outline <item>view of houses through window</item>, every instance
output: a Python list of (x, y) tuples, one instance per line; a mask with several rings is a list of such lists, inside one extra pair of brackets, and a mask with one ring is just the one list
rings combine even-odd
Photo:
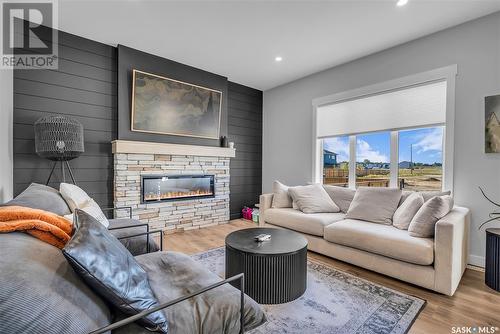
[[(356, 135), (355, 159), (350, 158), (349, 141), (349, 136), (342, 136), (323, 139), (323, 183), (349, 187), (349, 165), (353, 159), (356, 164), (356, 186), (389, 187), (391, 176), (390, 170), (391, 152), (391, 135), (388, 131)], [(443, 126), (405, 130), (398, 131), (398, 150), (397, 154), (398, 168), (398, 184), (400, 188), (411, 190), (438, 190), (442, 188), (443, 132)]]
[(390, 177), (390, 132), (379, 132), (356, 136), (356, 187), (360, 186), (379, 187), (389, 187)]
[(443, 127), (434, 127), (430, 128), (415, 129), (399, 132), (399, 168), (398, 179), (400, 188), (411, 190), (440, 190), (442, 186), (443, 133)]
[(323, 142), (323, 184), (332, 184), (345, 187), (348, 187), (349, 177), (349, 136), (343, 136), (341, 137), (336, 137), (325, 139)]

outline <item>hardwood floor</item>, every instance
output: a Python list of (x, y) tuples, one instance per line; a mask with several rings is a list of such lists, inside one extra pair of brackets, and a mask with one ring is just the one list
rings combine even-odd
[[(452, 297), (446, 296), (405, 283), (358, 267), (311, 252), (308, 252), (308, 258), (368, 280), (399, 291), (425, 299), (427, 303), (424, 309), (418, 317), (409, 333), (422, 334), (447, 334), (452, 333), (452, 327), (485, 326), (498, 327), (495, 332), (500, 334), (500, 294), (489, 288), (484, 283), (484, 273), (476, 270), (467, 269), (456, 292)], [(167, 235), (164, 239), (164, 249), (178, 251), (188, 254), (192, 254), (223, 246), (225, 237), (229, 233), (239, 229), (255, 227), (254, 223), (242, 220), (233, 220), (228, 224)], [(490, 331), (485, 333), (495, 333)]]

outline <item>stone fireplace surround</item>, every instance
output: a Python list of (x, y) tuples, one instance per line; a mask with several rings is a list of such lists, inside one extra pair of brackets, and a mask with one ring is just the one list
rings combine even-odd
[[(132, 206), (132, 217), (144, 223), (149, 224), (150, 228), (156, 230), (160, 229), (167, 233), (172, 233), (227, 223), (229, 219), (229, 206), (230, 158), (235, 156), (235, 150), (228, 148), (171, 144), (118, 140), (112, 142), (112, 148), (114, 160), (114, 207)], [(141, 175), (196, 175), (209, 174), (214, 176), (215, 197), (141, 204)], [(119, 209), (116, 214), (117, 218), (128, 218), (128, 212)]]

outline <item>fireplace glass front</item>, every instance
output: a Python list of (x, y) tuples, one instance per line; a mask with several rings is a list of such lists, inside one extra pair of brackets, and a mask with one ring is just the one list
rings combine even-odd
[(211, 197), (214, 197), (215, 193), (214, 188), (214, 175), (172, 175), (164, 176), (152, 175), (150, 176), (141, 176), (141, 202), (145, 203), (174, 200)]

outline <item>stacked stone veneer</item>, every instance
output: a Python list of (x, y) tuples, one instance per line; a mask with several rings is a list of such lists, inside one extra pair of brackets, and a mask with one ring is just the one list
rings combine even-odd
[[(132, 214), (133, 218), (149, 224), (152, 229), (161, 229), (166, 233), (173, 233), (179, 231), (195, 229), (229, 222), (229, 184), (230, 180), (229, 169), (230, 160), (226, 157), (214, 157), (144, 154), (118, 153), (114, 155), (114, 203), (116, 207), (127, 206), (132, 207)], [(155, 203), (141, 204), (141, 175), (196, 175), (201, 174), (214, 175), (215, 197), (171, 201)], [(117, 218), (126, 218), (128, 213), (122, 210), (117, 210)]]

